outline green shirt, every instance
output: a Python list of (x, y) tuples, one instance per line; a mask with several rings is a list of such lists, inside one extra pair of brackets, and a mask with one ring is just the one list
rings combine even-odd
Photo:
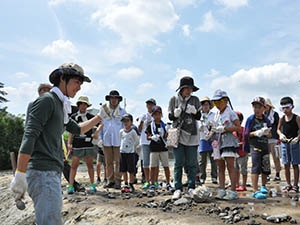
[(37, 98), (33, 103), (23, 137), (19, 152), (22, 153), (31, 155), (28, 165), (28, 169), (33, 169), (45, 171), (47, 170), (54, 171), (62, 171), (63, 169), (62, 135), (65, 129), (73, 134), (80, 134), (80, 126), (73, 120), (71, 118), (68, 124), (64, 125), (64, 119), (63, 104), (55, 93), (51, 92), (48, 92)]

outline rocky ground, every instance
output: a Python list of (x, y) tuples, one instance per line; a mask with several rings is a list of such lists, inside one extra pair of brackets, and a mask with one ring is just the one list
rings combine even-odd
[[(233, 224), (273, 224), (278, 223), (283, 224), (300, 223), (300, 211), (298, 199), (298, 194), (290, 195), (285, 195), (280, 192), (285, 183), (283, 179), (281, 182), (270, 181), (267, 186), (270, 191), (268, 199), (260, 200), (251, 198), (251, 187), (248, 187), (248, 191), (239, 193), (239, 199), (231, 202), (216, 200), (212, 197), (206, 203), (196, 203), (186, 193), (178, 202), (171, 199), (172, 194), (163, 188), (159, 189), (153, 196), (142, 190), (140, 182), (135, 186), (137, 190), (135, 194), (121, 194), (121, 192), (113, 189), (105, 190), (100, 183), (96, 194), (86, 192), (76, 193), (73, 195), (66, 195), (66, 181), (62, 178), (62, 185), (64, 192), (62, 216), (65, 225), (78, 224), (78, 225), (109, 224), (161, 224)], [(26, 205), (26, 209), (21, 211), (16, 208), (12, 195), (9, 189), (9, 184), (12, 179), (12, 171), (4, 171), (0, 173), (0, 224), (10, 225), (15, 224), (30, 225), (35, 224), (34, 219), (34, 211), (32, 202), (27, 194), (25, 201)], [(88, 177), (85, 165), (81, 165), (80, 169), (77, 176), (77, 180), (88, 187)], [(212, 184), (208, 178), (206, 185), (212, 194), (215, 195), (217, 190), (217, 185)], [(163, 175), (162, 169), (160, 174)], [(250, 176), (248, 180), (250, 184)]]

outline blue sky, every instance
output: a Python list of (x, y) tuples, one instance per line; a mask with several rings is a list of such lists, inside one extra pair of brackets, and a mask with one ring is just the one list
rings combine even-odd
[(126, 110), (136, 117), (146, 110), (144, 101), (151, 97), (155, 98), (166, 114), (169, 99), (175, 94), (181, 77), (187, 75), (192, 76), (200, 90), (194, 94), (200, 98), (206, 95), (211, 97), (216, 89), (224, 89), (230, 97), (235, 110), (240, 110), (246, 117), (251, 114), (251, 100), (258, 95), (270, 98), (278, 110), (280, 98), (287, 95), (293, 97), (296, 105), (295, 112), (299, 112), (300, 62), (300, 1), (288, 0), (158, 0), (151, 1), (139, 0), (69, 0), (25, 1), (11, 0), (0, 2), (0, 48), (1, 82), (5, 84), (5, 91), (10, 102), (0, 105), (8, 107), (8, 111), (14, 114), (24, 114), (28, 103), (37, 97), (37, 87), (40, 83), (47, 82), (50, 72), (65, 62), (75, 62), (82, 66), (92, 80), (91, 84), (85, 84), (72, 101), (74, 104), (80, 95), (88, 95), (94, 108), (98, 108), (100, 102), (105, 102), (105, 96), (113, 89), (117, 89), (126, 100)]

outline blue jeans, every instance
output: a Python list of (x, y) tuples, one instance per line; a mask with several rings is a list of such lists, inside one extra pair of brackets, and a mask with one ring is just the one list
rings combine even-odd
[(183, 145), (179, 143), (178, 147), (173, 149), (174, 159), (175, 159), (174, 166), (174, 179), (175, 189), (178, 190), (182, 190), (182, 179), (183, 167), (185, 167), (186, 168), (188, 172), (187, 176), (188, 180), (188, 188), (195, 188), (195, 181), (198, 165), (197, 158), (198, 150), (197, 152), (198, 146), (189, 146)]
[(28, 192), (33, 201), (34, 205), (36, 221), (37, 225), (62, 225), (62, 220), (61, 215), (62, 205), (61, 182), (61, 172), (53, 171), (41, 171), (32, 169), (28, 169), (27, 172)]

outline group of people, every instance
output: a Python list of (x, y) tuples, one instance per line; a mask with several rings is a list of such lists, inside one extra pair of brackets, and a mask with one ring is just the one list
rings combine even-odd
[[(162, 121), (162, 110), (151, 97), (146, 102), (147, 112), (138, 118), (138, 126), (134, 125), (133, 116), (120, 106), (122, 99), (118, 91), (112, 90), (105, 98), (108, 103), (101, 105), (99, 113), (95, 116), (88, 113), (87, 109), (91, 104), (86, 96), (80, 96), (77, 102), (78, 112), (72, 115), (70, 98), (74, 98), (83, 82), (92, 82), (79, 65), (72, 63), (65, 63), (51, 73), (49, 79), (52, 85), (31, 104), (19, 153), (17, 167), (11, 186), (16, 201), (22, 200), (27, 190), (34, 203), (37, 224), (62, 224), (61, 213), (62, 205), (61, 174), (66, 166), (67, 153), (63, 154), (64, 143), (61, 137), (66, 129), (69, 133), (67, 146), (73, 160), (67, 178), (69, 195), (75, 192), (77, 183), (75, 178), (80, 158), (85, 157), (90, 179), (90, 191), (97, 191), (94, 179), (93, 159), (95, 152), (95, 144), (98, 150), (97, 163), (97, 172), (103, 162), (106, 182), (104, 187), (120, 189), (124, 192), (133, 192), (139, 154), (143, 171), (143, 189), (155, 190), (158, 186), (159, 164), (164, 168), (167, 189), (173, 191), (173, 199), (180, 198), (184, 189), (182, 178), (185, 171), (187, 178), (186, 186), (189, 194), (195, 189), (197, 182), (203, 185), (206, 181), (207, 158), (211, 163), (212, 184), (220, 184), (216, 198), (229, 200), (238, 199), (237, 191), (246, 191), (248, 154), (251, 153), (252, 162), (251, 175), (254, 198), (266, 198), (267, 190), (266, 183), (271, 171), (269, 153), (273, 156), (276, 172), (274, 181), (280, 180), (280, 167), (278, 143), (281, 142), (282, 151), (281, 155), (285, 170), (286, 186), (282, 191), (287, 192), (298, 192), (299, 168), (299, 139), (300, 117), (293, 113), (294, 104), (292, 98), (286, 96), (280, 100), (280, 108), (284, 114), (280, 119), (270, 100), (262, 97), (255, 97), (252, 102), (253, 114), (247, 118), (244, 129), (241, 125), (243, 120), (243, 114), (233, 110), (229, 96), (224, 90), (216, 90), (212, 98), (206, 96), (200, 99), (192, 93), (200, 89), (195, 86), (193, 78), (188, 76), (181, 78), (177, 94), (170, 99), (168, 109), (168, 117), (171, 122), (171, 127), (179, 129), (178, 146), (173, 148), (174, 162), (174, 185), (170, 184), (169, 154), (166, 145), (169, 126)], [(225, 172), (227, 168), (230, 181), (229, 191), (225, 190)], [(291, 181), (290, 164), (294, 171), (293, 184)], [(258, 189), (258, 178), (261, 173), (262, 186)], [(241, 186), (239, 180), (240, 174), (243, 176)], [(216, 113), (210, 110), (216, 106)], [(100, 183), (100, 172), (97, 176)], [(123, 188), (121, 182), (123, 178), (124, 184)]]

